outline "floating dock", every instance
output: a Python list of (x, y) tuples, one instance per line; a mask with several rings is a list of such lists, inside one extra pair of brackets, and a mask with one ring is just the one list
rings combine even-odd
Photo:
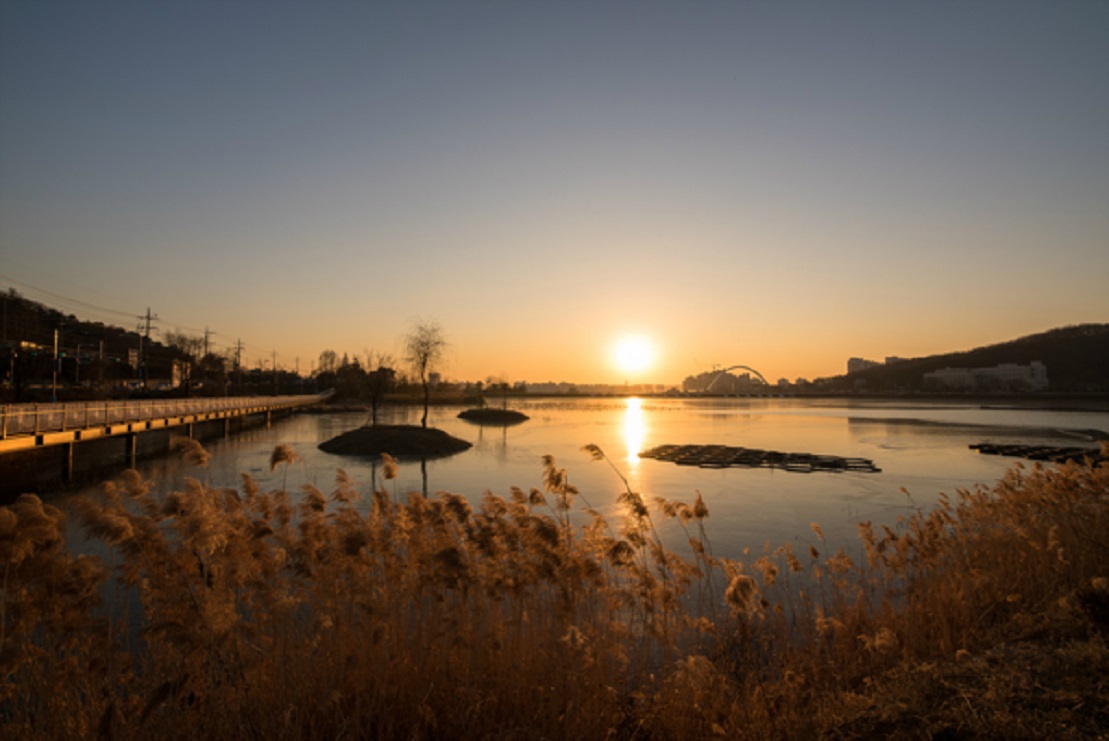
[(1103, 455), (1100, 449), (1096, 448), (1076, 447), (1056, 447), (1039, 445), (1002, 444), (988, 443), (971, 444), (967, 447), (982, 454), (1016, 457), (1032, 460), (1057, 463), (1076, 462), (1097, 465), (1109, 462), (1109, 458)]
[(847, 472), (877, 473), (881, 471), (872, 461), (865, 459), (803, 453), (791, 453), (718, 445), (661, 445), (640, 453), (640, 457), (672, 462), (681, 465), (697, 466), (703, 468), (748, 467), (775, 468), (798, 473), (830, 472), (834, 473)]

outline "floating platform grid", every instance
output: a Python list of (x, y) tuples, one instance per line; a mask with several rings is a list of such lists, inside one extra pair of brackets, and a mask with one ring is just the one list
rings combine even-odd
[(1040, 445), (1003, 444), (987, 443), (970, 444), (968, 447), (983, 454), (1017, 457), (1031, 460), (1058, 463), (1072, 462), (1099, 465), (1109, 463), (1109, 457), (1105, 456), (1099, 448), (1073, 447), (1057, 447)]
[(719, 445), (661, 445), (639, 453), (640, 457), (672, 462), (677, 464), (705, 468), (748, 467), (775, 468), (798, 473), (829, 472), (835, 473), (848, 472), (877, 473), (881, 471), (871, 460), (865, 459), (803, 453), (792, 453)]

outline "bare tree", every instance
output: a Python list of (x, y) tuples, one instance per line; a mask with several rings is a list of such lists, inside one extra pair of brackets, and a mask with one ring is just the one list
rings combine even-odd
[(368, 371), (366, 389), (369, 396), (371, 408), (371, 424), (376, 427), (377, 423), (378, 410), (386, 394), (392, 391), (395, 385), (396, 371), (392, 366), (395, 364), (393, 358), (388, 354), (375, 352), (371, 350), (366, 352), (367, 364)]
[(429, 390), (429, 372), (442, 358), (447, 346), (442, 330), (438, 323), (419, 321), (405, 339), (406, 360), (412, 367), (419, 379), (423, 388), (424, 404), (422, 427), (427, 428), (427, 423), (430, 391)]
[(165, 332), (164, 340), (166, 345), (176, 348), (184, 357), (183, 369), (185, 373), (184, 386), (186, 395), (191, 395), (192, 387), (192, 367), (199, 364), (205, 345), (204, 338), (189, 336), (183, 332)]
[(318, 372), (322, 374), (325, 373), (334, 373), (337, 369), (339, 365), (338, 358), (334, 350), (326, 349), (320, 353), (318, 364)]
[(164, 338), (164, 344), (176, 348), (191, 361), (195, 361), (200, 359), (204, 348), (204, 339), (200, 337), (195, 337), (179, 332), (174, 332), (170, 331), (165, 333)]

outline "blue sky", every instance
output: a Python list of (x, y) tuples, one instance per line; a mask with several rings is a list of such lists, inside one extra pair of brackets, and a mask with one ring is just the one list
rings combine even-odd
[(254, 354), (307, 368), (321, 350), (398, 352), (400, 339), (417, 318), (438, 320), (452, 342), (448, 377), (619, 382), (627, 374), (608, 362), (611, 344), (629, 332), (648, 336), (658, 349), (658, 364), (641, 379), (673, 383), (714, 363), (751, 365), (773, 379), (842, 373), (847, 356), (914, 356), (974, 347), (1066, 324), (1109, 321), (1109, 23), (1109, 2), (693, 3), (6, 2), (0, 5), (0, 280), (35, 299), (35, 288), (128, 314), (154, 309), (164, 330), (212, 328), (226, 347), (240, 337)]

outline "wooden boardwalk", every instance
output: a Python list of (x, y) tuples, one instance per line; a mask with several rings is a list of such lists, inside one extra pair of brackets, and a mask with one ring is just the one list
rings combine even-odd
[(132, 435), (154, 430), (258, 414), (266, 414), (317, 403), (330, 397), (332, 392), (311, 395), (206, 398), (5, 405), (0, 408), (0, 455), (49, 446), (71, 444), (108, 437)]
[(673, 462), (679, 465), (697, 466), (702, 468), (753, 467), (775, 468), (798, 473), (829, 472), (849, 472), (878, 473), (881, 469), (877, 468), (871, 460), (860, 458), (852, 458), (804, 453), (789, 453), (720, 445), (661, 445), (640, 453), (640, 457)]

